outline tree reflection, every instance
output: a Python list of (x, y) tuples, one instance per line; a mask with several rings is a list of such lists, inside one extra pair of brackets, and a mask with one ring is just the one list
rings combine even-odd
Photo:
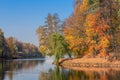
[(4, 80), (5, 75), (7, 75), (9, 79), (9, 80), (13, 80), (13, 76), (15, 71), (22, 70), (26, 70), (31, 69), (38, 65), (39, 64), (41, 64), (41, 66), (44, 62), (44, 60), (30, 60), (32, 61), (27, 60), (29, 61), (25, 60), (23, 61), (4, 61), (6, 62), (1, 61), (0, 64), (0, 80)]
[[(44, 71), (42, 68), (42, 72), (41, 70), (38, 77), (39, 77), (39, 80), (119, 80), (120, 78), (120, 70), (119, 68), (115, 69), (110, 69), (104, 68), (106, 69), (92, 68), (94, 69), (88, 68), (84, 68), (83, 70), (83, 68), (80, 70), (75, 70), (65, 69), (57, 66), (53, 67), (51, 67), (47, 66), (47, 70), (46, 68), (44, 68)], [(35, 70), (32, 68), (35, 68), (39, 63), (39, 65), (43, 65), (42, 67), (45, 67), (43, 64), (48, 64), (43, 62), (45, 61), (43, 60), (21, 60), (23, 61), (19, 60), (21, 61), (12, 61), (0, 62), (0, 80), (2, 80), (6, 79), (6, 75), (8, 79), (9, 78), (8, 80), (14, 80), (14, 79), (13, 75), (17, 74), (15, 72), (23, 70), (28, 70), (30, 69)], [(41, 68), (40, 66), (39, 68)]]
[(58, 67), (53, 68), (55, 69), (51, 69), (46, 72), (44, 72), (44, 71), (40, 73), (39, 78), (39, 80), (116, 80), (120, 79), (120, 75), (119, 77), (120, 73), (120, 71), (113, 70), (111, 71), (112, 70), (106, 71), (85, 71), (84, 70), (82, 71), (83, 70), (79, 71), (72, 70), (62, 69)]
[(4, 79), (4, 75), (3, 64), (4, 63), (0, 62), (0, 80), (3, 80)]
[(53, 69), (49, 69), (48, 72), (41, 72), (39, 76), (39, 80), (67, 80), (65, 76), (65, 73), (63, 71), (65, 70), (59, 69), (58, 65), (57, 67), (54, 68), (54, 71)]

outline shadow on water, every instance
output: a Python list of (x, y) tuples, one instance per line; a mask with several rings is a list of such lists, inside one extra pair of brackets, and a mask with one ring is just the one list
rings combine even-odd
[(0, 80), (120, 80), (120, 71), (118, 70), (95, 70), (91, 71), (87, 70), (81, 70), (77, 71), (77, 70), (64, 69), (60, 67), (55, 66), (50, 63), (52, 63), (51, 60), (39, 59), (26, 59), (28, 60), (21, 59), (23, 60), (18, 60), (8, 61), (0, 62)]

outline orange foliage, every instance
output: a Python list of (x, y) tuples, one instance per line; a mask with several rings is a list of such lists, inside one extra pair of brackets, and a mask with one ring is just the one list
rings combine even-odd
[(82, 3), (80, 3), (76, 6), (74, 11), (74, 15), (70, 17), (70, 18), (66, 20), (66, 25), (64, 30), (64, 34), (65, 38), (69, 44), (69, 48), (73, 51), (78, 54), (82, 53), (83, 54), (87, 54), (89, 53), (94, 55), (99, 54), (101, 55), (99, 56), (105, 56), (107, 53), (107, 49), (109, 46), (111, 37), (110, 36), (107, 32), (108, 29), (110, 28), (106, 23), (104, 19), (100, 18), (100, 14), (98, 13), (91, 13), (90, 14), (88, 5), (87, 0), (83, 0)]
[(90, 40), (86, 42), (88, 42), (88, 48), (89, 48), (87, 52), (88, 53), (93, 53), (93, 55), (96, 51), (100, 53), (102, 55), (100, 56), (105, 56), (107, 52), (106, 53), (106, 49), (109, 47), (110, 41), (109, 42), (110, 38), (110, 34), (109, 36), (106, 31), (110, 28), (109, 27), (105, 22), (103, 19), (100, 19), (100, 15), (98, 14), (89, 14), (88, 16), (87, 14), (86, 21), (86, 33), (87, 37), (86, 40)]
[(86, 45), (85, 40), (84, 36), (85, 38), (84, 31), (85, 33), (84, 27), (85, 29), (84, 24), (86, 17), (86, 15), (88, 11), (88, 5), (86, 1), (88, 0), (83, 0), (83, 2), (76, 5), (75, 8), (74, 13), (70, 18), (66, 20), (66, 26), (65, 24), (64, 34), (65, 38), (69, 44), (69, 48), (76, 53), (75, 55), (77, 56), (81, 54), (82, 53), (83, 55), (85, 48), (88, 47), (84, 45)]

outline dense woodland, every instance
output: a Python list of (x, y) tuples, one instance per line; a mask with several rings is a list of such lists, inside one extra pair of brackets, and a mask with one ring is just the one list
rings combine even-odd
[(120, 0), (75, 0), (74, 5), (74, 11), (66, 20), (62, 21), (59, 18), (57, 14), (51, 15), (50, 13), (46, 18), (45, 25), (40, 26), (36, 31), (38, 36), (39, 44), (39, 51), (40, 51), (45, 55), (55, 55), (56, 59), (57, 62), (59, 58), (60, 58), (67, 54), (71, 57), (71, 55), (75, 57), (81, 57), (85, 56), (96, 57), (106, 57), (112, 55), (119, 57), (120, 51)]
[(0, 29), (0, 58), (8, 59), (19, 58), (28, 58), (37, 57), (41, 57), (41, 54), (38, 50), (38, 49), (34, 44), (26, 43), (19, 41), (16, 39), (12, 37), (6, 38), (4, 36), (4, 31), (3, 33), (2, 29)]

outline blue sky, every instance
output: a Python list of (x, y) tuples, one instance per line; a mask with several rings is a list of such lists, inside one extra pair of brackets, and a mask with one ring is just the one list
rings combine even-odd
[(14, 37), (21, 41), (25, 42), (29, 42), (34, 44), (37, 45), (38, 45), (38, 42), (36, 34), (36, 30), (39, 26), (44, 24), (45, 18), (49, 12), (50, 13), (52, 14), (54, 13), (58, 13), (61, 20), (63, 20), (71, 15), (73, 11), (73, 5), (74, 0), (0, 0), (0, 28), (4, 31), (5, 37), (13, 36)]

